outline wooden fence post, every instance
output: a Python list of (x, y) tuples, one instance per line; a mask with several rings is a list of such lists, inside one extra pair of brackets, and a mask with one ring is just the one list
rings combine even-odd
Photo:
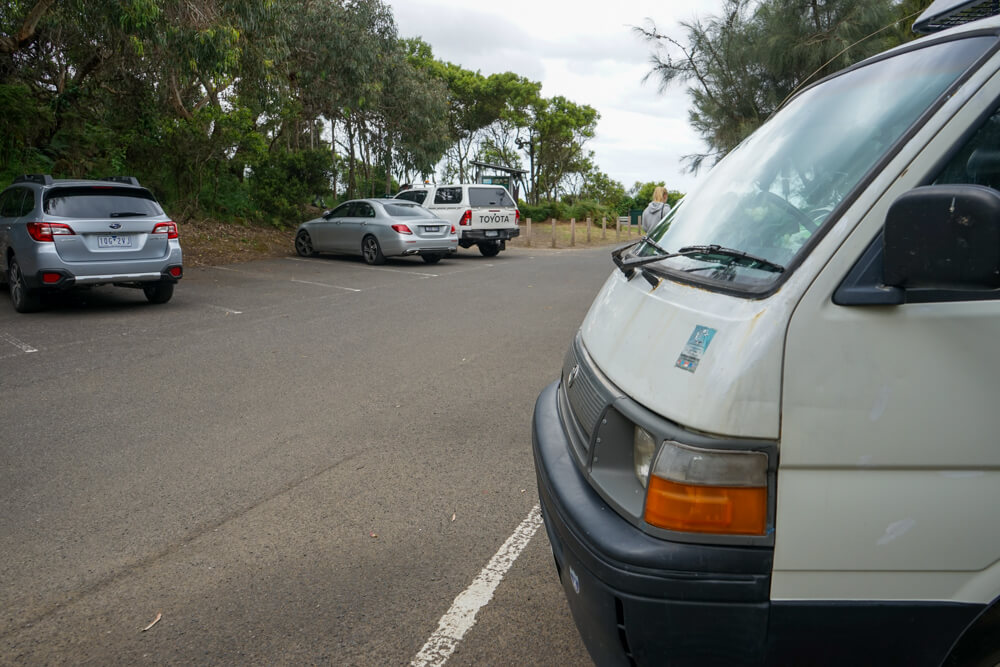
[(531, 248), (532, 242), (532, 220), (530, 217), (526, 219), (526, 238), (527, 246)]
[(591, 218), (587, 216), (586, 221), (586, 239), (588, 246), (591, 242)]
[(575, 230), (576, 222), (575, 218), (571, 218), (570, 225), (570, 247), (575, 247)]
[(621, 241), (620, 240), (621, 222), (621, 218), (619, 217), (617, 218), (616, 219), (616, 243)]
[(552, 231), (552, 235), (551, 244), (552, 248), (556, 248), (556, 221), (554, 217), (551, 218)]
[(602, 229), (601, 238), (602, 240), (606, 240), (606, 217), (602, 216)]

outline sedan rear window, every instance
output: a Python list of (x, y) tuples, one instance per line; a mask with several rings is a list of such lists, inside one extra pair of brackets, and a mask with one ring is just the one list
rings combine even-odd
[(470, 188), (469, 193), (470, 205), (473, 207), (505, 207), (512, 208), (517, 206), (505, 189), (501, 188)]
[(415, 204), (382, 204), (388, 216), (397, 217), (435, 218), (438, 217), (427, 209)]
[(83, 187), (56, 188), (45, 194), (44, 207), (45, 212), (54, 216), (83, 219), (91, 218), (138, 217), (163, 215), (163, 211), (151, 193), (144, 189), (108, 187), (104, 186), (87, 186)]

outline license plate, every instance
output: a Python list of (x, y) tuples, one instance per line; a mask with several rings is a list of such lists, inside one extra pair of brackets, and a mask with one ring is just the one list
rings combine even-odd
[(440, 226), (425, 226), (424, 228), (425, 232), (439, 232), (440, 230)]
[(496, 231), (486, 231), (485, 233), (486, 237), (494, 237), (498, 236), (498, 232)]
[(132, 240), (131, 236), (123, 235), (103, 235), (98, 237), (98, 248), (111, 248), (132, 247)]

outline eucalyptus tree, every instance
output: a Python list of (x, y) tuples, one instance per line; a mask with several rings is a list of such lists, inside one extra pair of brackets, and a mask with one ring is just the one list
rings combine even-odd
[(592, 153), (585, 149), (586, 142), (593, 138), (600, 115), (596, 110), (588, 105), (579, 105), (560, 95), (549, 99), (539, 98), (529, 108), (528, 138), (520, 145), (529, 153), (529, 182), (532, 203), (537, 203), (541, 196), (556, 200), (566, 179), (589, 171), (593, 168)]

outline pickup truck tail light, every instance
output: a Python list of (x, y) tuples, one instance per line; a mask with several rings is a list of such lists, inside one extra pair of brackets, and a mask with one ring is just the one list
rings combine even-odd
[(471, 225), (471, 221), (472, 213), (471, 209), (469, 209), (464, 212), (459, 222), (459, 226), (467, 226)]
[(515, 224), (519, 224), (520, 222), (520, 213), (518, 209), (515, 209)]
[(54, 242), (54, 236), (59, 235), (76, 235), (71, 227), (65, 224), (55, 223), (29, 222), (27, 225), (27, 230), (32, 239), (39, 242)]

